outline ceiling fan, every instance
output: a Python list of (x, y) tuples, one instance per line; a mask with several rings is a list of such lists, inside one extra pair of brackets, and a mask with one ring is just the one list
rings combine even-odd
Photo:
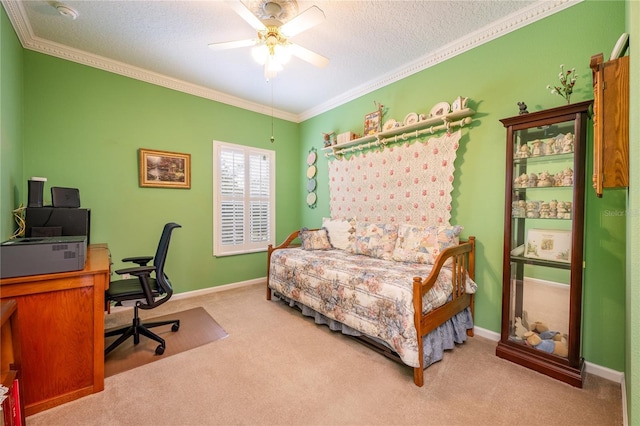
[(322, 22), (325, 18), (324, 12), (316, 6), (311, 7), (284, 23), (283, 22), (293, 13), (297, 12), (297, 2), (293, 0), (262, 0), (254, 1), (254, 12), (239, 0), (227, 2), (232, 8), (238, 14), (257, 31), (257, 38), (251, 39), (209, 44), (210, 49), (219, 50), (253, 46), (252, 55), (259, 64), (264, 65), (265, 75), (267, 81), (283, 69), (283, 64), (287, 62), (292, 54), (318, 67), (324, 67), (329, 63), (329, 59), (290, 41), (288, 39)]

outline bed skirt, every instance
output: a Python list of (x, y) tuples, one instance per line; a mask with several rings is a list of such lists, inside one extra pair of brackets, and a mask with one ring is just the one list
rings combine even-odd
[[(473, 329), (473, 320), (470, 308), (466, 308), (425, 336), (423, 340), (424, 354), (423, 359), (425, 368), (438, 361), (442, 360), (445, 350), (450, 350), (454, 348), (456, 344), (463, 344), (467, 339), (466, 329)], [(301, 303), (280, 294), (274, 291), (274, 296), (280, 299), (292, 307), (295, 307), (301, 311), (303, 315), (314, 318), (316, 324), (327, 325), (332, 331), (339, 331), (343, 334), (355, 337), (360, 337), (364, 336), (373, 341), (384, 346), (391, 352), (394, 350), (385, 342), (377, 338), (362, 333), (357, 330), (330, 318), (316, 311)]]

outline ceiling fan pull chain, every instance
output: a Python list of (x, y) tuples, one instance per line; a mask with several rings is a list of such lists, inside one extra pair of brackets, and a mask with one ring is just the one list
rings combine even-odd
[(273, 86), (273, 82), (270, 81), (268, 82), (271, 86), (271, 133), (270, 142), (273, 143), (275, 142), (274, 131), (274, 97), (273, 93), (274, 91)]

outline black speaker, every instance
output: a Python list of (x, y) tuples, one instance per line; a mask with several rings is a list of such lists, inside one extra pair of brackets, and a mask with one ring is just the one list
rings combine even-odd
[(87, 236), (87, 244), (90, 244), (90, 225), (91, 213), (90, 209), (41, 207), (42, 208), (27, 208), (25, 220), (25, 237), (32, 237), (48, 235), (59, 236)]
[(27, 207), (43, 207), (43, 198), (44, 180), (43, 180), (33, 178), (28, 181), (28, 203)]

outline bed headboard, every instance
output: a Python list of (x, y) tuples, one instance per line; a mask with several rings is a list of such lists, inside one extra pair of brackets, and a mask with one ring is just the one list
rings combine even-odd
[(354, 154), (349, 157), (340, 157), (329, 161), (330, 210), (332, 218), (355, 218), (359, 221), (408, 223), (416, 226), (448, 225), (451, 217), (451, 193), (453, 189), (454, 173), (454, 164), (461, 134), (461, 130), (451, 133), (446, 133), (441, 136), (420, 138), (397, 144), (382, 149)]

